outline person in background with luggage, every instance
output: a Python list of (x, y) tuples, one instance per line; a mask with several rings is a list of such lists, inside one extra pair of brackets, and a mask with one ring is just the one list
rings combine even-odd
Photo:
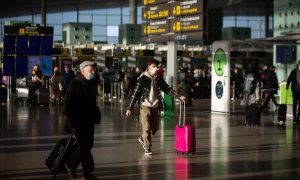
[[(261, 109), (260, 101), (261, 99), (260, 94), (260, 90), (261, 76), (257, 67), (255, 66), (254, 66), (246, 73), (244, 87), (244, 94), (243, 99), (240, 105), (244, 105), (246, 108), (246, 120), (244, 121), (244, 125), (259, 125), (260, 121)], [(252, 76), (248, 75), (252, 74)]]
[(29, 89), (28, 100), (30, 104), (35, 104), (37, 100), (36, 97), (35, 91), (43, 86), (44, 86), (44, 77), (42, 71), (40, 70), (40, 66), (37, 64), (35, 64), (32, 71), (31, 75), (31, 79), (29, 81)]
[(291, 72), (288, 77), (287, 82), (286, 90), (287, 89), (288, 89), (291, 84), (292, 95), (293, 97), (293, 122), (297, 124), (299, 124), (300, 122), (300, 86), (300, 60), (299, 60), (296, 66)]
[(268, 70), (265, 65), (263, 84), (263, 89), (265, 89), (265, 98), (263, 107), (264, 109), (268, 108), (269, 102), (271, 98), (272, 100), (272, 101), (276, 107), (276, 111), (278, 106), (279, 105), (274, 95), (276, 94), (279, 87), (278, 84), (278, 80), (277, 76), (275, 72), (275, 68), (274, 66), (270, 66), (270, 69)]
[(92, 173), (94, 170), (94, 162), (93, 157), (91, 151), (93, 147), (94, 139), (94, 132), (96, 116), (95, 107), (96, 109), (96, 97), (95, 84), (93, 80), (95, 73), (95, 68), (93, 62), (87, 61), (83, 61), (79, 66), (80, 72), (75, 79), (73, 79), (69, 85), (65, 94), (65, 100), (64, 104), (65, 108), (65, 113), (68, 121), (68, 125), (72, 130), (75, 134), (77, 141), (79, 145), (79, 149), (74, 153), (66, 163), (66, 167), (70, 176), (72, 177), (76, 177), (75, 171), (81, 162), (82, 167), (83, 171), (84, 179), (98, 179)]
[(140, 106), (140, 119), (142, 130), (142, 135), (138, 140), (141, 144), (145, 151), (145, 154), (149, 155), (152, 154), (151, 145), (152, 147), (151, 136), (155, 134), (159, 128), (160, 119), (160, 111), (166, 110), (165, 104), (161, 92), (162, 91), (165, 93), (175, 97), (180, 98), (180, 100), (185, 100), (185, 96), (179, 96), (166, 82), (163, 77), (157, 76), (157, 68), (158, 62), (152, 58), (148, 63), (148, 67), (145, 72), (142, 73), (137, 80), (137, 82), (130, 102), (128, 108), (126, 112), (126, 116), (129, 117), (133, 108), (135, 103), (139, 100)]

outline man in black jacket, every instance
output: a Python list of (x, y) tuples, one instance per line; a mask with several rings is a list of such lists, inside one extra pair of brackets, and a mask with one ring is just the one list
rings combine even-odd
[(287, 80), (287, 84), (286, 89), (288, 89), (291, 83), (291, 87), (293, 99), (293, 121), (294, 123), (298, 123), (300, 122), (299, 117), (300, 119), (300, 61), (298, 61), (298, 62), (295, 69), (293, 69), (289, 75), (288, 79)]
[(70, 127), (76, 136), (79, 147), (77, 151), (72, 155), (66, 164), (66, 167), (70, 176), (74, 178), (76, 176), (75, 171), (81, 161), (81, 163), (83, 170), (84, 179), (97, 179), (92, 173), (94, 169), (94, 162), (93, 157), (91, 151), (93, 146), (94, 138), (94, 130), (96, 115), (95, 108), (96, 110), (96, 97), (95, 84), (93, 80), (95, 73), (95, 68), (92, 62), (88, 61), (84, 61), (79, 65), (80, 70), (80, 74), (74, 79), (70, 83), (65, 94), (65, 111), (68, 121)]
[(160, 116), (160, 111), (165, 110), (165, 106), (161, 91), (172, 96), (180, 98), (180, 100), (185, 100), (185, 96), (179, 96), (176, 91), (171, 88), (161, 76), (156, 76), (158, 62), (153, 59), (148, 62), (148, 67), (146, 71), (141, 74), (137, 80), (136, 86), (135, 86), (131, 101), (128, 108), (126, 112), (126, 116), (129, 117), (133, 108), (135, 103), (139, 100), (140, 106), (140, 121), (142, 129), (142, 135), (138, 140), (141, 144), (145, 151), (145, 154), (152, 154), (151, 146), (152, 146), (151, 140), (151, 136), (155, 134), (159, 128)]
[(273, 66), (271, 66), (269, 71), (267, 68), (264, 72), (263, 87), (263, 89), (267, 89), (264, 91), (266, 96), (265, 99), (263, 107), (266, 108), (267, 108), (270, 100), (271, 98), (274, 104), (275, 104), (276, 108), (278, 107), (278, 103), (274, 95), (276, 94), (279, 86), (278, 85), (278, 80), (277, 76), (275, 72), (275, 67)]

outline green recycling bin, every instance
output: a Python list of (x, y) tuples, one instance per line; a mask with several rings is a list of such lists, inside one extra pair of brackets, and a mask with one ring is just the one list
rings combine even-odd
[(163, 116), (166, 117), (174, 117), (175, 112), (174, 105), (174, 98), (171, 96), (167, 94), (163, 93), (164, 100), (166, 104), (166, 110), (163, 112)]

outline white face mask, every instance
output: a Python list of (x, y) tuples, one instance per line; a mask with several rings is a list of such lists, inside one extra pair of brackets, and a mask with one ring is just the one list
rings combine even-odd
[(300, 70), (300, 66), (298, 66), (299, 71)]
[(86, 79), (91, 80), (95, 77), (94, 73), (88, 73), (86, 77)]
[(157, 67), (153, 67), (155, 68), (150, 69), (150, 72), (152, 76), (156, 74), (157, 70)]

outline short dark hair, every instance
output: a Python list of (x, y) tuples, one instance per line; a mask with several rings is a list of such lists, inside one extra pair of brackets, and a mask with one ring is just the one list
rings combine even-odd
[(154, 59), (150, 59), (150, 61), (149, 59), (147, 64), (148, 66), (152, 64), (158, 65), (158, 61)]

